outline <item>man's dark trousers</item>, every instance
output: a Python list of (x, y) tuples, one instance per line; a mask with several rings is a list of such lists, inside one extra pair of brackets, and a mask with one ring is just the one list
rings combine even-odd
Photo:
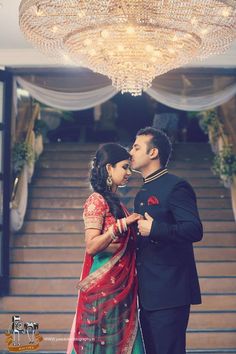
[(185, 354), (186, 342), (186, 331), (188, 323), (190, 309), (189, 305), (179, 307), (161, 310), (149, 311), (142, 308), (140, 310), (140, 318), (142, 331), (146, 350), (146, 354)]

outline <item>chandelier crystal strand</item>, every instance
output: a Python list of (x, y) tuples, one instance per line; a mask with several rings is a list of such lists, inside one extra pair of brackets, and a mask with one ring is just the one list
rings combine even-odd
[(151, 85), (154, 78), (171, 70), (189, 63), (194, 60), (225, 52), (236, 37), (236, 0), (230, 0), (139, 0), (22, 0), (19, 9), (19, 17), (20, 27), (25, 36), (33, 45), (41, 50), (44, 54), (55, 57), (56, 61), (63, 63), (67, 57), (77, 65), (86, 67), (94, 71), (108, 76), (116, 88), (122, 92), (129, 92), (133, 95), (139, 95)]

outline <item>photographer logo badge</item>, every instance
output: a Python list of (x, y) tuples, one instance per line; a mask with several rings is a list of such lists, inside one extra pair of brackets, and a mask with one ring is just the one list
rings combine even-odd
[(35, 322), (24, 322), (20, 316), (14, 315), (12, 318), (12, 322), (10, 323), (8, 331), (5, 333), (6, 337), (6, 341), (9, 352), (20, 352), (35, 351), (39, 349), (39, 345), (43, 338), (39, 332), (39, 323)]

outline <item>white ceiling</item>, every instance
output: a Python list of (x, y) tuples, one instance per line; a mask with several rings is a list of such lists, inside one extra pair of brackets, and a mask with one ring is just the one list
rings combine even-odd
[[(9, 66), (50, 66), (55, 65), (52, 59), (49, 59), (33, 48), (31, 44), (26, 41), (20, 31), (18, 24), (18, 10), (21, 0), (0, 0), (0, 67)], [(198, 67), (219, 67), (236, 68), (236, 40), (231, 49), (226, 54), (212, 57), (200, 63), (192, 63), (191, 66)]]

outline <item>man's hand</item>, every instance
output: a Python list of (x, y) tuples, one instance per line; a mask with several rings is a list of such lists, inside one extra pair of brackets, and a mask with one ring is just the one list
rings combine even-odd
[(150, 234), (151, 229), (152, 225), (153, 219), (146, 211), (144, 215), (145, 219), (141, 220), (138, 221), (138, 229), (141, 236), (149, 236)]

